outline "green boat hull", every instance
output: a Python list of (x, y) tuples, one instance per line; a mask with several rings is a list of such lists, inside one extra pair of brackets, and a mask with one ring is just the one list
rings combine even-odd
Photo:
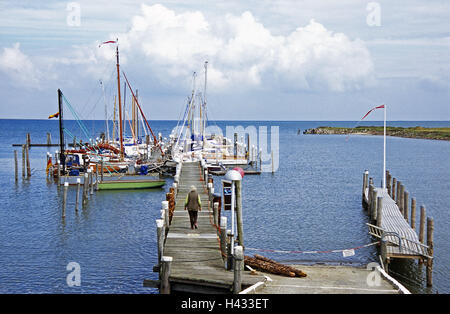
[(137, 180), (131, 181), (123, 180), (125, 181), (118, 180), (116, 181), (104, 181), (98, 183), (98, 190), (114, 190), (137, 189), (144, 189), (157, 188), (161, 187), (165, 185), (165, 180)]

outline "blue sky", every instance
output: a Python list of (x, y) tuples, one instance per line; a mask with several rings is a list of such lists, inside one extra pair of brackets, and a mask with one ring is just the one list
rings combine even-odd
[[(387, 103), (389, 120), (450, 120), (450, 27), (450, 4), (446, 1), (360, 1), (352, 0), (330, 1), (307, 0), (211, 1), (190, 0), (184, 1), (4, 1), (0, 3), (0, 86), (0, 118), (44, 118), (57, 111), (57, 88), (61, 89), (83, 119), (104, 119), (105, 104), (112, 109), (116, 90), (113, 46), (97, 47), (100, 42), (118, 38), (122, 67), (134, 88), (139, 90), (139, 99), (149, 119), (177, 119), (192, 88), (192, 72), (197, 71), (197, 88), (203, 90), (204, 61), (208, 59), (208, 109), (210, 119), (275, 120), (357, 120), (373, 106)], [(371, 115), (370, 119), (382, 120), (382, 112)], [(99, 79), (103, 81), (105, 89), (104, 99)]]

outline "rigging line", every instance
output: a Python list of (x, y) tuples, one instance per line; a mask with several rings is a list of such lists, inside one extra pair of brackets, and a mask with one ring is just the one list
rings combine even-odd
[[(90, 93), (88, 98), (87, 99), (80, 112), (83, 113), (88, 108), (88, 104), (89, 104), (91, 98), (96, 90), (96, 86), (94, 85)], [(106, 64), (103, 71), (102, 71), (100, 76), (103, 77), (106, 72), (106, 70), (111, 66), (110, 64)], [(113, 71), (114, 73), (115, 69), (115, 67)]]
[[(99, 158), (103, 159), (103, 156), (102, 156), (95, 151), (90, 150), (86, 145), (81, 143), (81, 145), (80, 146), (84, 148), (87, 152), (91, 154), (96, 155), (97, 158)], [(113, 163), (108, 162), (103, 160), (103, 161), (106, 165), (107, 166), (110, 166), (110, 168), (112, 168), (113, 172), (118, 173), (120, 173), (111, 166), (115, 166), (113, 164)], [(64, 128), (64, 132), (68, 133), (69, 136), (74, 137), (73, 134), (69, 131), (65, 129)], [(112, 175), (111, 171), (106, 166), (106, 169), (109, 173), (111, 175)], [(100, 148), (99, 149), (100, 151)]]

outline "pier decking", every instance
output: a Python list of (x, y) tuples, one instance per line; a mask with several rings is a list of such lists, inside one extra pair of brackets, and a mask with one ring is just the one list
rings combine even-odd
[(368, 178), (368, 172), (366, 171), (363, 178), (363, 186), (362, 201), (363, 205), (367, 210), (372, 223), (368, 223), (369, 233), (373, 236), (381, 239), (381, 258), (386, 270), (392, 258), (412, 259), (416, 259), (422, 262), (426, 261), (427, 269), (427, 285), (432, 286), (433, 244), (433, 218), (427, 218), (427, 244), (424, 243), (425, 217), (425, 208), (421, 206), (420, 231), (419, 235), (415, 232), (416, 210), (416, 201), (413, 197), (411, 201), (411, 210), (409, 213), (409, 193), (404, 190), (404, 186), (399, 182), (394, 178), (392, 187), (390, 173), (386, 173), (387, 184), (386, 188), (377, 188), (373, 186), (372, 178)]
[[(234, 272), (226, 270), (220, 247), (220, 242), (217, 229), (214, 223), (212, 208), (199, 162), (182, 163), (182, 165), (175, 199), (176, 201), (171, 222), (166, 235), (162, 255), (172, 258), (169, 277), (170, 292), (218, 293), (231, 293), (234, 279)], [(202, 203), (202, 209), (198, 214), (198, 229), (191, 229), (188, 212), (184, 208), (185, 198), (192, 185), (196, 187)], [(263, 276), (248, 275), (242, 272), (242, 289), (265, 280)], [(144, 285), (156, 286), (148, 281), (144, 281)]]

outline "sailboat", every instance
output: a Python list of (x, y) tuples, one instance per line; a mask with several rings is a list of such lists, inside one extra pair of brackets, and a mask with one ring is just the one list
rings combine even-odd
[(206, 129), (208, 120), (206, 91), (207, 83), (207, 72), (208, 60), (204, 64), (205, 71), (204, 86), (203, 93), (196, 89), (196, 72), (193, 73), (192, 84), (192, 91), (188, 99), (183, 118), (179, 121), (177, 126), (172, 132), (170, 136), (170, 143), (172, 158), (176, 163), (189, 160), (204, 160), (208, 167), (220, 169), (227, 166), (248, 165), (249, 148), (243, 142), (236, 138), (233, 140), (227, 138), (220, 134), (207, 134)]
[[(162, 187), (165, 183), (165, 180), (149, 180), (144, 177), (123, 179), (123, 173), (128, 171), (131, 175), (130, 167), (134, 168), (138, 163), (136, 156), (127, 156), (125, 148), (123, 133), (123, 122), (121, 103), (120, 74), (118, 40), (102, 43), (116, 43), (116, 66), (117, 74), (119, 121), (119, 137), (117, 142), (113, 140), (109, 142), (109, 133), (106, 140), (104, 136), (100, 141), (83, 144), (81, 149), (69, 150), (64, 150), (64, 139), (63, 130), (66, 131), (63, 127), (62, 107), (63, 97), (62, 92), (58, 90), (60, 129), (60, 143), (62, 154), (60, 154), (60, 163), (56, 165), (57, 173), (57, 177), (62, 169), (62, 174), (66, 174), (66, 158), (70, 162), (69, 166), (77, 172), (74, 175), (89, 168), (95, 172), (103, 170), (103, 173), (109, 172), (111, 175), (108, 179), (103, 180), (103, 175), (100, 176), (102, 179), (97, 185), (99, 190), (124, 189), (136, 189)], [(147, 127), (151, 130), (128, 80), (123, 72), (123, 74), (129, 87), (133, 96), (133, 100), (137, 105), (147, 124)], [(154, 146), (158, 144), (162, 154), (164, 154), (160, 145), (156, 140), (152, 131), (151, 131), (154, 138)], [(133, 137), (133, 145), (140, 145), (137, 140)], [(149, 149), (150, 145), (148, 142), (144, 149)], [(141, 165), (141, 172), (143, 168), (149, 166)], [(119, 176), (112, 174), (120, 174)]]

